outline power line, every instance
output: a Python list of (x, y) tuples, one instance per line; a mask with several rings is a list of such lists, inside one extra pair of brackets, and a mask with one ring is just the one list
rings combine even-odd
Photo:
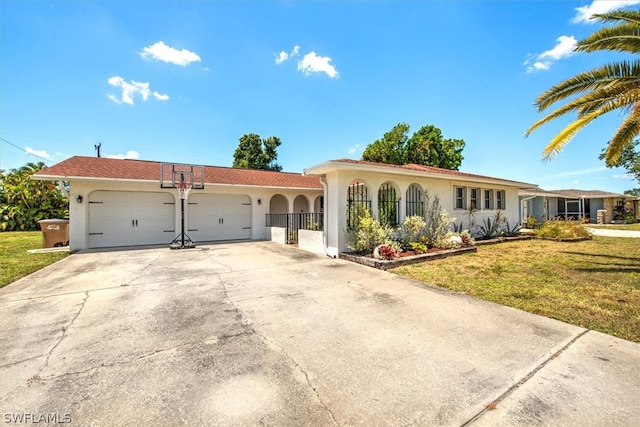
[(0, 136), (0, 140), (28, 154), (36, 157), (50, 163), (54, 163), (53, 161), (40, 156), (34, 153), (30, 152), (23, 148), (1, 137)]

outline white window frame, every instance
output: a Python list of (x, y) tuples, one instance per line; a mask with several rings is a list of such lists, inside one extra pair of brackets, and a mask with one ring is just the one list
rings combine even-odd
[[(469, 191), (469, 206), (475, 206), (476, 211), (477, 210), (481, 209), (482, 204), (482, 200), (481, 197), (483, 193), (481, 189), (479, 188), (471, 188)], [(475, 198), (473, 195), (475, 191)]]
[(506, 208), (506, 191), (504, 190), (497, 190), (495, 191), (496, 195), (496, 201), (495, 205), (497, 210), (505, 210)]
[[(483, 189), (482, 194), (482, 205), (484, 210), (493, 210), (494, 208), (494, 190), (492, 189)], [(487, 195), (489, 196), (487, 199)]]
[(454, 209), (467, 209), (467, 187), (461, 186), (454, 186)]

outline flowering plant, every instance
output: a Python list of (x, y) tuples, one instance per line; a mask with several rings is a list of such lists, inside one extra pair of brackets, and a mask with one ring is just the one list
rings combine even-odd
[(381, 245), (378, 249), (378, 253), (382, 259), (388, 260), (393, 259), (396, 255), (396, 253), (390, 246), (386, 245)]

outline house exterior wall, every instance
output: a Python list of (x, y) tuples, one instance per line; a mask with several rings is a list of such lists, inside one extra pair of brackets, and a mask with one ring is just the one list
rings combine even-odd
[(603, 200), (603, 207), (606, 211), (604, 218), (604, 223), (607, 224), (611, 224), (613, 220), (613, 218), (614, 202), (612, 198), (608, 198)]
[[(70, 185), (71, 192), (69, 209), (70, 221), (70, 250), (80, 250), (88, 248), (89, 212), (89, 197), (92, 192), (100, 190), (111, 191), (150, 192), (167, 192), (173, 194), (176, 200), (175, 229), (180, 231), (181, 221), (181, 208), (177, 191), (173, 189), (161, 189), (158, 182), (114, 181), (97, 181), (71, 180)], [(265, 219), (270, 207), (269, 203), (272, 196), (279, 194), (286, 198), (289, 205), (293, 206), (296, 197), (303, 195), (306, 200), (314, 200), (323, 193), (321, 189), (293, 189), (238, 186), (205, 184), (205, 190), (191, 190), (190, 194), (197, 192), (203, 194), (240, 194), (248, 196), (251, 201), (251, 240), (262, 240), (270, 238), (265, 225)], [(83, 195), (83, 203), (80, 204), (76, 202), (78, 195)], [(185, 227), (188, 223), (188, 210), (185, 216)]]
[[(438, 196), (442, 209), (447, 212), (450, 218), (456, 218), (457, 223), (462, 222), (465, 228), (469, 228), (469, 220), (466, 216), (467, 210), (455, 208), (455, 187), (463, 187), (467, 189), (466, 195), (468, 204), (470, 188), (489, 189), (494, 191), (494, 205), (496, 191), (504, 191), (506, 207), (501, 210), (507, 218), (511, 227), (519, 223), (520, 206), (517, 187), (494, 184), (479, 184), (470, 180), (426, 178), (418, 176), (383, 174), (376, 172), (344, 170), (336, 170), (327, 173), (326, 178), (328, 189), (325, 202), (325, 230), (327, 242), (327, 251), (331, 256), (336, 256), (341, 252), (346, 251), (347, 209), (348, 187), (355, 180), (362, 181), (368, 190), (373, 217), (378, 219), (378, 191), (381, 186), (388, 183), (395, 188), (400, 199), (399, 218), (401, 223), (406, 215), (406, 191), (413, 184), (417, 185), (432, 199)], [(498, 209), (480, 209), (475, 216), (476, 224), (481, 224), (487, 218), (493, 217)]]
[(597, 221), (597, 211), (600, 210), (604, 209), (604, 199), (600, 198), (595, 198), (597, 199), (590, 199), (590, 223), (596, 223)]

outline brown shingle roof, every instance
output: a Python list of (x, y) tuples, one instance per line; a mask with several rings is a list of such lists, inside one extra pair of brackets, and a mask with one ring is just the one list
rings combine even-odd
[[(125, 159), (127, 160), (104, 158), (75, 156), (38, 172), (34, 176), (40, 179), (48, 177), (67, 180), (75, 178), (88, 179), (92, 178), (99, 179), (129, 180), (134, 181), (160, 181), (160, 162)], [(204, 166), (205, 184), (219, 184), (295, 188), (322, 189), (319, 178), (293, 173), (238, 169), (224, 167)]]
[(567, 197), (579, 198), (583, 197), (588, 198), (613, 198), (622, 197), (627, 198), (627, 197), (631, 198), (632, 196), (617, 193), (613, 193), (604, 191), (595, 190), (564, 189), (566, 190), (554, 190), (551, 192), (563, 195)]

